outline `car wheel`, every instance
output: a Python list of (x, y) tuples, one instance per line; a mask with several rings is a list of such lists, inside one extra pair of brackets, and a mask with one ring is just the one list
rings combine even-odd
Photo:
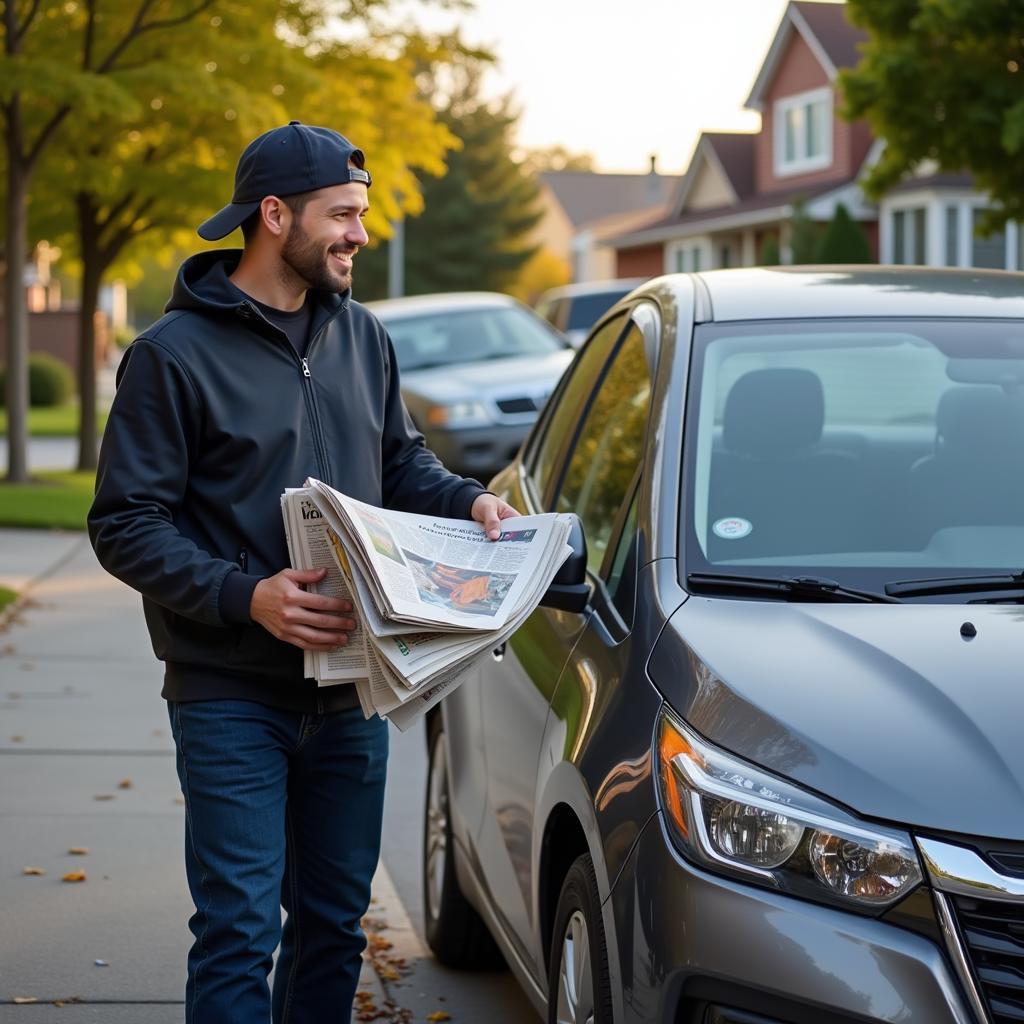
[(583, 854), (574, 862), (565, 878), (556, 911), (548, 981), (548, 1024), (612, 1024), (611, 999), (606, 944), (593, 862), (588, 854)]
[(429, 754), (423, 835), (422, 868), (425, 932), (428, 945), (438, 960), (447, 966), (468, 969), (497, 969), (505, 966), (502, 956), (482, 919), (461, 893), (456, 875), (450, 812), (446, 753), (442, 715), (434, 714), (428, 721), (428, 748)]

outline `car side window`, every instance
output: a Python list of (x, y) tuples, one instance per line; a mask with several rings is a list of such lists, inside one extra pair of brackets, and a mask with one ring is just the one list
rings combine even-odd
[(546, 495), (553, 470), (558, 464), (558, 455), (572, 435), (609, 355), (622, 331), (625, 319), (623, 314), (606, 323), (580, 351), (570, 371), (570, 376), (553, 400), (554, 404), (546, 420), (542, 435), (530, 461), (529, 475), (538, 497)]
[(653, 368), (649, 364), (643, 331), (635, 323), (631, 323), (608, 370), (593, 399), (566, 466), (556, 502), (556, 511), (575, 512), (582, 520), (588, 548), (588, 569), (597, 574), (602, 566), (619, 510), (628, 496), (642, 456), (653, 382)]

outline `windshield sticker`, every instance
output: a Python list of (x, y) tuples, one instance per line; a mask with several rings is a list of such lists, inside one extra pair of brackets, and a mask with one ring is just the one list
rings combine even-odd
[(752, 531), (752, 525), (748, 520), (737, 517), (728, 517), (716, 521), (712, 528), (716, 536), (725, 539), (740, 539), (749, 535)]

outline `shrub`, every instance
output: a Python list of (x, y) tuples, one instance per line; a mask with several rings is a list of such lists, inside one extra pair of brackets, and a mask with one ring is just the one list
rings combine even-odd
[(819, 262), (826, 264), (838, 264), (871, 263), (872, 259), (868, 242), (859, 225), (853, 219), (844, 204), (839, 203), (822, 239), (819, 255)]
[[(44, 353), (34, 353), (29, 355), (28, 363), (29, 383), (29, 404), (33, 407), (51, 407), (61, 405), (68, 401), (74, 391), (74, 379), (71, 369), (63, 361)], [(6, 368), (0, 368), (0, 408), (6, 403)]]

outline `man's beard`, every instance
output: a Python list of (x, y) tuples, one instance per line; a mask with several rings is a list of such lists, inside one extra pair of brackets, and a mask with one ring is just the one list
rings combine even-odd
[(325, 253), (301, 228), (297, 221), (293, 220), (281, 251), (282, 260), (306, 285), (308, 289), (330, 292), (342, 292), (351, 287), (352, 273), (333, 269), (328, 263), (330, 251), (345, 254), (354, 254), (355, 249), (348, 250), (335, 246)]

